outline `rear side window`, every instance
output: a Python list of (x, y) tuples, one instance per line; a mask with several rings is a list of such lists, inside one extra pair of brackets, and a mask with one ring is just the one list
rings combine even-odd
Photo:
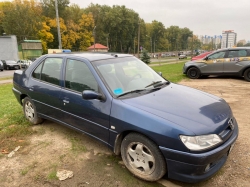
[(247, 51), (245, 50), (232, 50), (234, 51), (229, 51), (228, 58), (241, 57), (246, 57), (247, 55)]
[(55, 85), (59, 85), (60, 83), (60, 76), (61, 68), (63, 60), (60, 58), (48, 58), (36, 68), (32, 74), (33, 77), (41, 80)]
[(247, 55), (247, 51), (245, 50), (239, 50), (239, 57), (246, 57)]

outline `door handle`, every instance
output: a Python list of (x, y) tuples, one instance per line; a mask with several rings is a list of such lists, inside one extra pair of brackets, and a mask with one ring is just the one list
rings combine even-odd
[(67, 100), (63, 100), (64, 103), (69, 103), (69, 101)]
[(29, 88), (29, 91), (34, 91), (34, 87), (33, 86)]

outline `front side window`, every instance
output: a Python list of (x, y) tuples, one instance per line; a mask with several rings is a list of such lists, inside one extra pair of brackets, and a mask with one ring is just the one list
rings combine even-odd
[(225, 56), (225, 51), (220, 51), (222, 52), (218, 52), (209, 56), (208, 59), (218, 59), (226, 57)]
[(83, 92), (85, 90), (92, 90), (98, 92), (98, 84), (93, 75), (86, 64), (85, 63), (81, 61), (68, 59), (67, 62), (66, 66), (65, 83), (65, 87), (72, 90), (79, 92)]
[(60, 83), (60, 76), (61, 68), (63, 60), (64, 59), (58, 58), (48, 58), (43, 62), (33, 71), (32, 76), (33, 77), (41, 80), (55, 85), (59, 85)]

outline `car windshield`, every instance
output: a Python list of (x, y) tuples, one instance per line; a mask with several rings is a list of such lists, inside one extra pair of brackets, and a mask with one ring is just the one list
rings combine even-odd
[(114, 96), (125, 95), (125, 93), (137, 93), (144, 90), (149, 89), (148, 87), (152, 87), (159, 86), (159, 83), (163, 83), (168, 82), (149, 67), (145, 63), (138, 59), (134, 57), (127, 57), (125, 58), (120, 58), (110, 59), (98, 61), (93, 62), (93, 64), (107, 85), (109, 90)]

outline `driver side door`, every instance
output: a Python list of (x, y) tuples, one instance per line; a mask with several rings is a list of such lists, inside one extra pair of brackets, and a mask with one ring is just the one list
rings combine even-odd
[(223, 66), (225, 58), (226, 52), (227, 51), (220, 51), (216, 53), (214, 53), (212, 54), (207, 57), (204, 62), (204, 66), (200, 67), (201, 73), (212, 74), (216, 74), (223, 73)]

